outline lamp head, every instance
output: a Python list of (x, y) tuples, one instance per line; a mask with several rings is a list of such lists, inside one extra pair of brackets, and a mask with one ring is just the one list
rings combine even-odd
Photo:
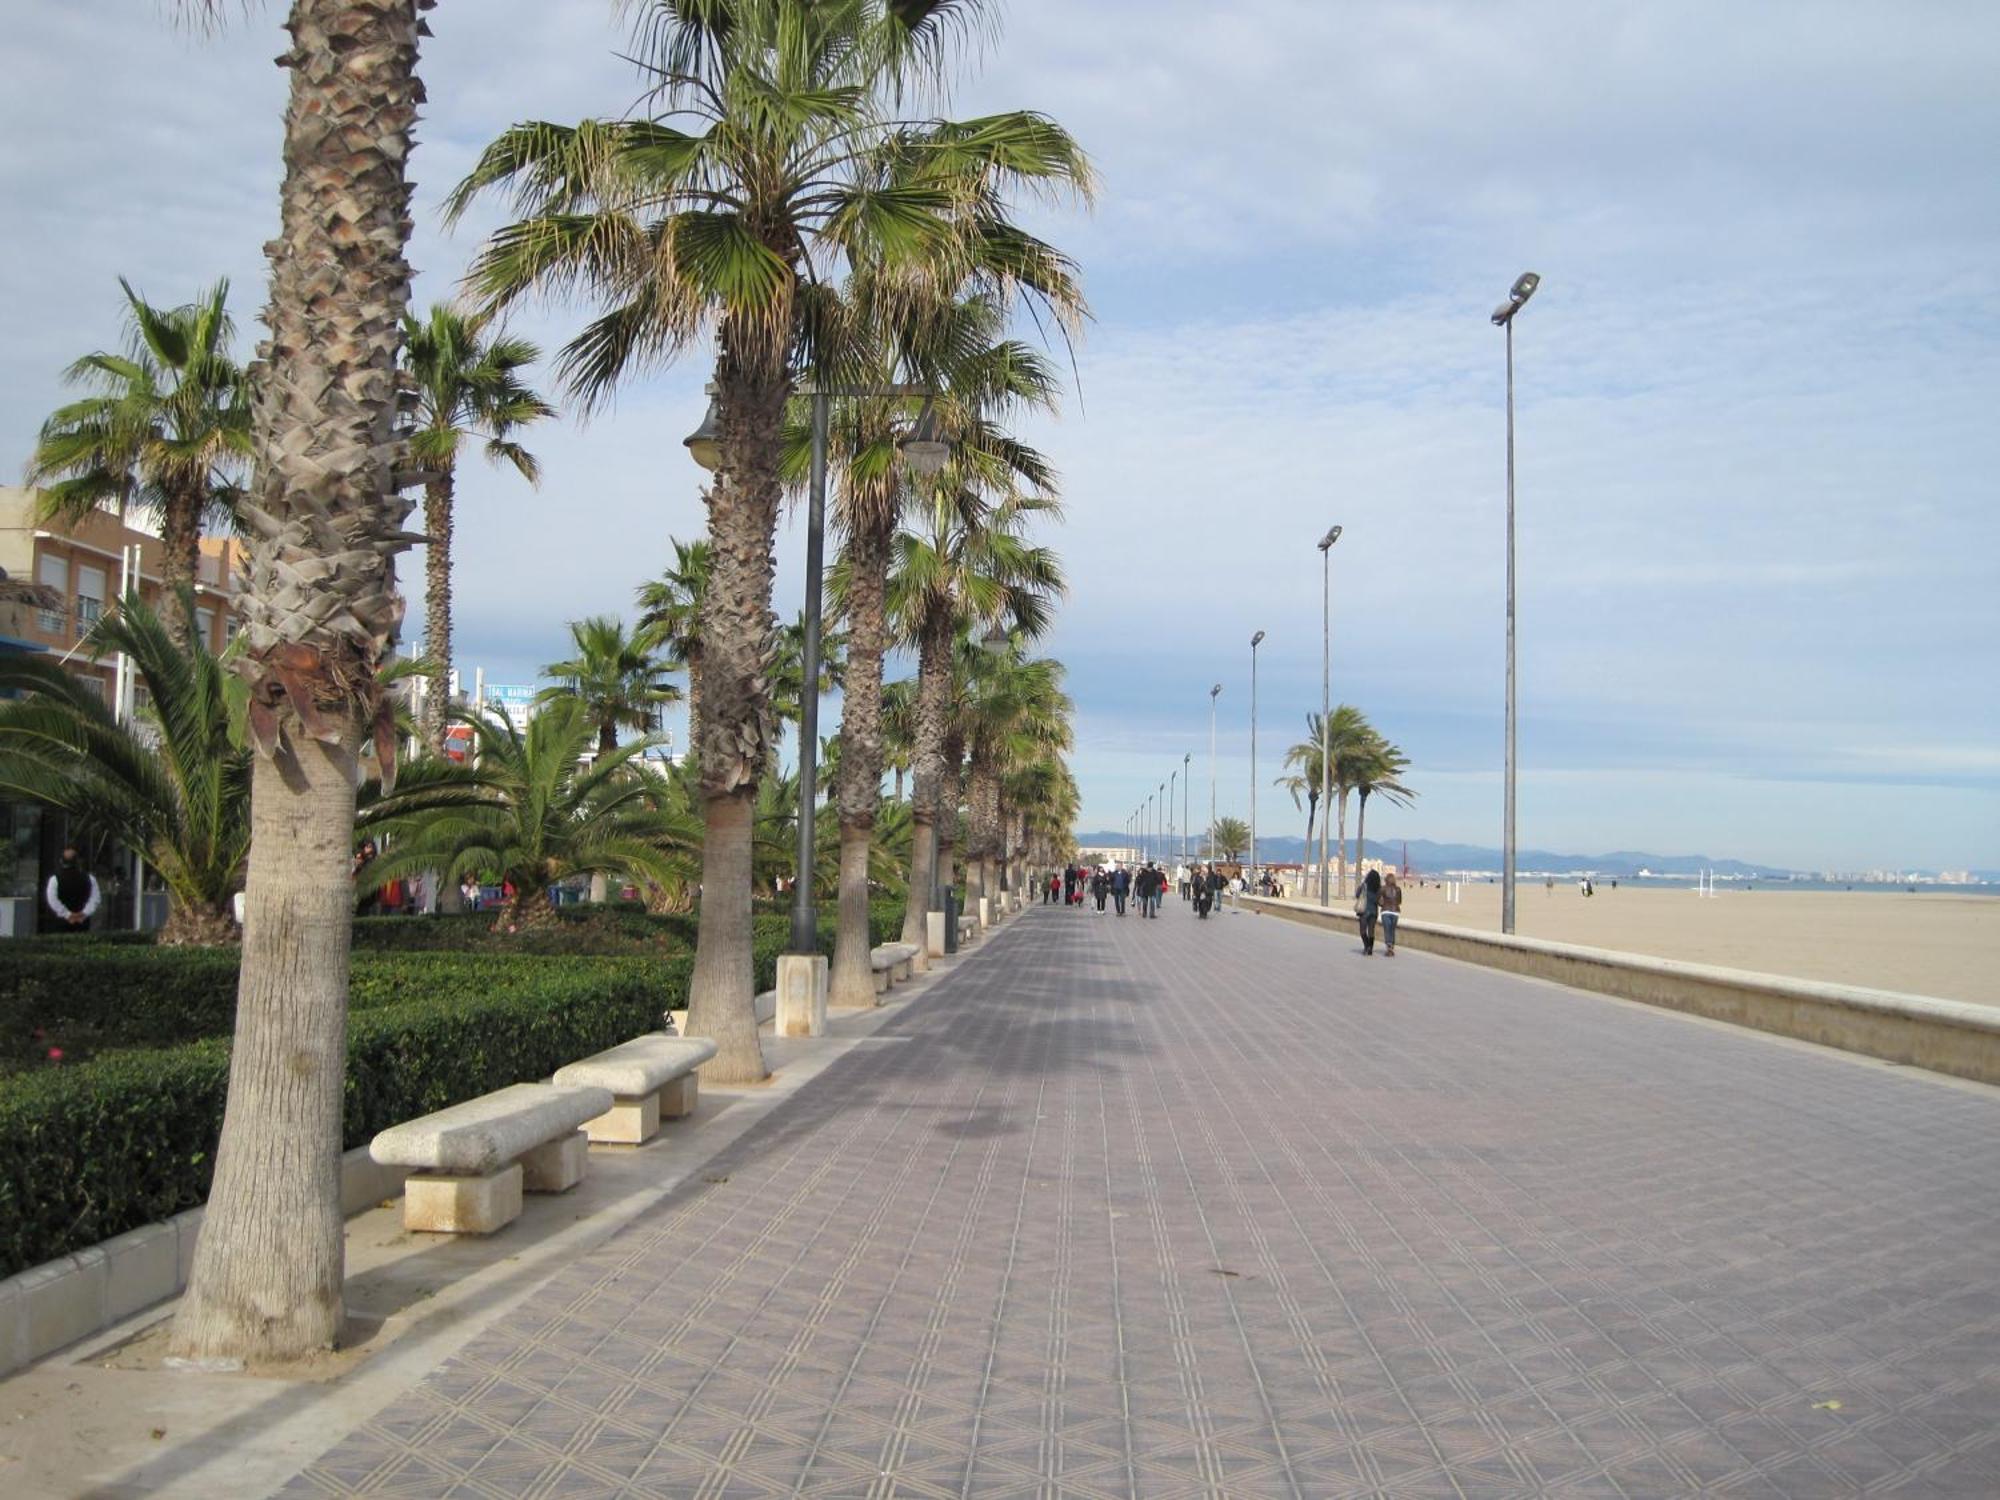
[(1217, 683), (1212, 687), (1210, 696), (1213, 700), (1223, 689), (1223, 684)]
[(1250, 644), (1254, 650), (1265, 638), (1266, 633), (1262, 630), (1258, 630), (1252, 638)]
[(1538, 289), (1540, 277), (1532, 271), (1523, 273), (1515, 282), (1508, 295), (1508, 302), (1496, 309), (1492, 316), (1492, 322), (1497, 326), (1505, 326)]
[(1339, 540), (1343, 529), (1341, 525), (1334, 525), (1324, 537), (1317, 544), (1319, 550), (1326, 552)]
[(706, 471), (713, 472), (719, 469), (721, 458), (716, 402), (711, 398), (698, 428), (683, 440), (694, 461)]
[(932, 400), (926, 397), (915, 426), (898, 444), (899, 452), (914, 473), (924, 477), (936, 476), (949, 460), (951, 447), (940, 435)]

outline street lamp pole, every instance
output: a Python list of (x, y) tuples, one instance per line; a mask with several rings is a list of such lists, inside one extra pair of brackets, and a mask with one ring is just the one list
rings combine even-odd
[(1167, 838), (1162, 857), (1172, 857), (1175, 848), (1174, 831), (1174, 821), (1172, 817), (1173, 803), (1179, 780), (1180, 768), (1176, 767), (1170, 773), (1170, 779), (1167, 785)]
[(1217, 813), (1216, 788), (1216, 700), (1222, 689), (1222, 684), (1218, 683), (1212, 687), (1210, 695), (1211, 706), (1210, 765), (1210, 817), (1208, 827), (1208, 863), (1213, 864), (1215, 857), (1215, 829)]
[(1513, 284), (1506, 303), (1494, 311), (1491, 322), (1504, 328), (1506, 351), (1506, 695), (1502, 919), (1502, 934), (1514, 934), (1516, 907), (1517, 709), (1516, 664), (1516, 550), (1514, 386), (1512, 328), (1514, 317), (1538, 289), (1539, 275), (1526, 271)]
[(1317, 544), (1323, 559), (1323, 653), (1321, 747), (1322, 754), (1320, 798), (1319, 881), (1320, 904), (1324, 907), (1329, 904), (1329, 882), (1327, 824), (1331, 816), (1330, 638), (1330, 551), (1342, 534), (1342, 526), (1334, 525)]
[(1188, 856), (1188, 839), (1189, 833), (1188, 802), (1191, 777), (1190, 771), (1191, 761), (1191, 752), (1186, 752), (1183, 759), (1181, 784), (1182, 812), (1180, 843), (1180, 862), (1185, 866)]
[(1265, 638), (1265, 632), (1259, 629), (1251, 639), (1252, 671), (1250, 717), (1251, 738), (1250, 751), (1250, 807), (1251, 813), (1250, 866), (1250, 885), (1254, 894), (1257, 882), (1258, 866), (1257, 843), (1257, 770), (1256, 766), (1257, 736), (1257, 648)]

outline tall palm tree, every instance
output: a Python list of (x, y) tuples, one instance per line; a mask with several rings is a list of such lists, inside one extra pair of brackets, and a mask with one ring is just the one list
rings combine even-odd
[[(830, 977), (830, 1000), (849, 1005), (873, 1004), (867, 872), (885, 758), (883, 660), (890, 641), (888, 576), (897, 524), (910, 499), (911, 475), (897, 460), (899, 429), (894, 403), (873, 400), (846, 403), (837, 424), (844, 474), (836, 513), (844, 541), (833, 593), (849, 628), (851, 652), (843, 678), (842, 737), (851, 747), (839, 789), (842, 865), (840, 915)], [(1006, 308), (997, 293), (931, 301), (887, 296), (879, 278), (859, 275), (850, 282), (850, 303), (864, 323), (877, 323), (871, 378), (885, 384), (900, 374), (918, 374), (935, 391), (930, 418), (971, 465), (1019, 465), (1037, 480), (1048, 477), (1030, 450), (1021, 449), (992, 419), (1020, 407), (1052, 408), (1058, 381), (1048, 362), (1023, 345), (1002, 338)], [(1071, 312), (1082, 306), (1073, 278), (1066, 274), (1035, 289), (1043, 301)], [(891, 303), (893, 316), (883, 314), (881, 302)]]
[(424, 700), (420, 734), (425, 743), (437, 745), (449, 706), (449, 679), (453, 659), (451, 549), (456, 471), (461, 449), (468, 440), (483, 439), (488, 461), (510, 466), (532, 484), (539, 482), (540, 462), (513, 437), (523, 426), (555, 416), (555, 409), (521, 380), (522, 372), (540, 358), (540, 350), (529, 340), (489, 332), (486, 319), (435, 303), (424, 320), (405, 316), (403, 366), (414, 382), (416, 399), (409, 456), (424, 472), (424, 528), (426, 536), (426, 654), (429, 664), (429, 689)]
[(1055, 661), (1028, 657), (1021, 641), (1010, 640), (998, 650), (975, 644), (968, 656), (967, 688), (959, 719), (966, 727), (968, 753), (968, 904), (1000, 894), (1006, 840), (1002, 816), (1002, 785), (1011, 768), (1068, 749), (1070, 701), (1061, 690), (1063, 668)]
[[(107, 502), (121, 511), (134, 504), (151, 514), (162, 535), (162, 581), (169, 593), (195, 582), (203, 523), (211, 519), (232, 520), (251, 448), (250, 397), (245, 375), (232, 356), (234, 328), (226, 307), (228, 282), (221, 279), (189, 305), (165, 309), (148, 303), (120, 278), (127, 305), (128, 353), (94, 352), (76, 361), (65, 374), (68, 383), (91, 386), (94, 393), (60, 408), (43, 423), (27, 471), (27, 482), (42, 489), (39, 513), (44, 520), (73, 525)], [(169, 612), (169, 631), (177, 638), (190, 626)]]
[(1367, 858), (1365, 844), (1365, 815), (1369, 797), (1379, 795), (1396, 806), (1408, 806), (1416, 794), (1399, 779), (1410, 763), (1399, 747), (1371, 729), (1366, 746), (1357, 757), (1352, 773), (1352, 786), (1358, 798), (1357, 841), (1357, 865), (1365, 863)]
[(661, 708), (680, 700), (680, 690), (666, 680), (667, 668), (653, 655), (644, 633), (628, 635), (622, 622), (610, 616), (595, 616), (569, 623), (574, 653), (567, 659), (546, 665), (542, 670), (554, 683), (536, 696), (542, 705), (572, 699), (582, 703), (596, 733), (596, 753), (602, 757), (617, 749), (621, 729), (650, 735), (659, 728)]
[[(1344, 793), (1351, 783), (1347, 775), (1369, 732), (1365, 716), (1350, 704), (1339, 704), (1328, 718), (1316, 712), (1307, 714), (1307, 737), (1287, 748), (1283, 762), (1288, 771), (1274, 783), (1288, 791), (1297, 807), (1303, 797), (1308, 814), (1305, 838), (1307, 863), (1313, 863), (1312, 845), (1316, 814), (1323, 784), (1331, 787), (1344, 813)], [(1331, 752), (1331, 777), (1322, 780), (1323, 755)], [(1345, 869), (1344, 817), (1340, 859)]]
[[(78, 677), (44, 654), (0, 653), (0, 691), (21, 695), (0, 703), (0, 788), (45, 803), (139, 851), (167, 885), (170, 912), (160, 940), (167, 944), (227, 944), (237, 940), (231, 901), (240, 888), (250, 840), (250, 755), (230, 700), (241, 697), (223, 659), (210, 654), (196, 632), (182, 631), (186, 644), (176, 643), (158, 616), (134, 592), (94, 626), (85, 643), (94, 650), (129, 655), (150, 698), (134, 723), (119, 723), (94, 681)], [(192, 614), (192, 592), (183, 588), (169, 607)]]
[[(840, 272), (858, 263), (923, 274), (962, 259), (961, 245), (1007, 224), (1006, 195), (1018, 186), (1087, 189), (1090, 171), (1076, 143), (1048, 119), (1021, 111), (962, 122), (898, 120), (898, 102), (920, 82), (940, 82), (964, 23), (984, 7), (975, 0), (658, 0), (646, 9), (638, 46), (657, 82), (657, 117), (516, 125), (487, 149), (447, 205), (454, 217), (485, 189), (510, 184), (522, 219), (493, 236), (469, 274), (476, 293), (495, 306), (542, 288), (582, 291), (602, 310), (563, 356), (569, 383), (589, 401), (601, 398), (638, 365), (675, 355), (712, 329), (719, 466), (708, 500), (712, 577), (703, 620), (701, 771), (705, 821), (703, 893), (688, 1029), (716, 1040), (719, 1054), (704, 1070), (715, 1081), (753, 1082), (766, 1076), (753, 1010), (748, 860), (757, 783), (771, 763), (772, 718), (766, 677), (782, 426), (796, 368), (816, 366), (819, 334), (834, 323)], [(1024, 272), (1046, 257), (1045, 246), (1008, 226), (1011, 261)]]
[(394, 777), (395, 723), (376, 673), (393, 652), (403, 612), (392, 562), (413, 538), (404, 528), (411, 507), (392, 480), (406, 458), (396, 437), (398, 344), (409, 297), (410, 149), (422, 89), (416, 70), (421, 23), (418, 7), (372, 0), (291, 0), (282, 66), (290, 71), (277, 234), (267, 243), (272, 278), (259, 366), (252, 372), (253, 483), (239, 507), (248, 555), (240, 601), (245, 649), (236, 666), (249, 681), (253, 820), (241, 972), (228, 1097), (202, 1233), (169, 1346), (174, 1356), (293, 1358), (337, 1343), (342, 1318), (343, 1230), (339, 1184), (351, 899), (349, 868), (360, 742), (374, 734), (386, 776)]
[(914, 756), (913, 841), (902, 941), (923, 947), (930, 890), (941, 867), (935, 846), (955, 833), (958, 802), (956, 766), (946, 764), (952, 714), (955, 643), (968, 626), (981, 633), (1002, 622), (1032, 637), (1041, 634), (1065, 585), (1059, 560), (1051, 549), (1029, 542), (1025, 530), (1036, 516), (1058, 517), (1061, 509), (1049, 493), (1002, 492), (995, 502), (981, 481), (1007, 485), (1015, 475), (1034, 474), (1036, 483), (1050, 488), (1054, 478), (1038, 455), (1023, 449), (1015, 462), (997, 471), (974, 454), (957, 453), (897, 537), (887, 596), (890, 616), (903, 643), (915, 647), (918, 655), (917, 734)]
[(648, 735), (602, 749), (586, 767), (582, 757), (600, 728), (587, 702), (565, 696), (536, 713), (523, 732), (505, 717), (481, 712), (465, 717), (478, 741), (478, 756), (464, 765), (434, 757), (413, 766), (395, 789), (365, 810), (361, 826), (387, 837), (388, 850), (372, 869), (382, 881), (433, 869), (449, 884), (470, 873), (500, 879), (514, 886), (514, 898), (496, 915), (495, 931), (518, 931), (553, 919), (549, 887), (577, 875), (623, 876), (664, 886), (685, 880), (693, 868), (697, 824), (662, 798), (655, 777), (639, 770), (641, 756), (658, 742)]
[(669, 537), (676, 560), (658, 579), (642, 584), (637, 593), (641, 629), (667, 653), (671, 662), (685, 670), (688, 721), (687, 752), (693, 754), (701, 742), (700, 721), (702, 671), (701, 626), (710, 569), (711, 547), (705, 539), (685, 542)]

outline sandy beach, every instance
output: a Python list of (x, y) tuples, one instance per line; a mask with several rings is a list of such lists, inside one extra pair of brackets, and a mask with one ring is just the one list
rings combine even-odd
[[(1587, 900), (1574, 885), (1558, 884), (1551, 893), (1538, 881), (1519, 885), (1516, 928), (1521, 935), (1683, 960), (2000, 1006), (2000, 898), (1963, 895), (1729, 890), (1705, 900), (1689, 890), (1600, 886)], [(1407, 886), (1406, 916), (1491, 932), (1499, 929), (1500, 887), (1496, 884), (1465, 884), (1462, 903), (1446, 904), (1441, 888)]]

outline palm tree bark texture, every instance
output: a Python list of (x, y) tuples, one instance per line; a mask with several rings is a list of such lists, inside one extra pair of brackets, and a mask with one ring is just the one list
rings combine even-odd
[(835, 949), (829, 979), (829, 1004), (862, 1006), (875, 1004), (869, 924), (869, 859), (877, 817), (884, 755), (882, 721), (882, 673), (888, 630), (884, 597), (894, 517), (869, 517), (850, 531), (846, 549), (849, 568), (846, 606), (849, 634), (843, 691), (837, 795), (840, 839), (838, 909)]
[(902, 942), (915, 945), (920, 954), (927, 951), (926, 919), (938, 873), (937, 856), (941, 829), (955, 814), (955, 804), (942, 806), (943, 758), (952, 703), (952, 624), (948, 613), (941, 611), (928, 625), (920, 642), (916, 723), (916, 749), (912, 770), (912, 835), (909, 878)]
[(334, 1346), (342, 1333), (343, 1231), (339, 1187), (351, 898), (349, 868), (359, 742), (380, 722), (375, 670), (392, 646), (402, 613), (391, 567), (409, 505), (394, 492), (397, 352), (410, 283), (407, 161), (422, 88), (416, 74), (422, 0), (295, 0), (287, 25), (293, 42), (279, 62), (290, 70), (279, 236), (266, 247), (273, 269), (254, 419), (257, 479), (243, 516), (251, 536), (244, 611), (256, 757), (245, 932), (229, 1092), (207, 1212), (169, 1347), (183, 1358), (289, 1359)]
[(754, 329), (730, 318), (722, 326), (716, 384), (723, 462), (709, 493), (710, 574), (703, 607), (702, 713), (699, 764), (705, 824), (697, 953), (690, 989), (688, 1034), (715, 1040), (718, 1055), (700, 1071), (714, 1083), (749, 1083), (767, 1077), (754, 1015), (754, 973), (751, 949), (752, 833), (759, 782), (771, 764), (774, 736), (768, 678), (774, 645), (771, 607), (782, 423), (791, 383), (776, 330), (789, 329), (789, 310)]

